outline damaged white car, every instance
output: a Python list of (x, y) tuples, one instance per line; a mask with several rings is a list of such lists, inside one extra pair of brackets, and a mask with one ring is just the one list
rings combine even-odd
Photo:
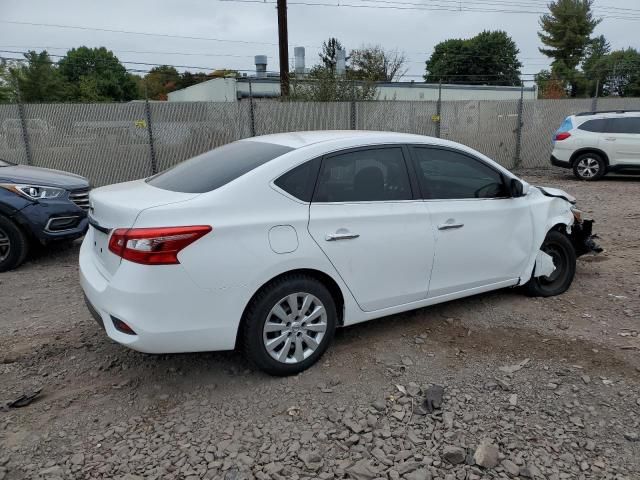
[(134, 349), (152, 353), (228, 350), (240, 346), (258, 367), (274, 375), (298, 373), (316, 362), (330, 344), (336, 328), (496, 289), (521, 286), (531, 295), (547, 296), (565, 293), (574, 278), (577, 256), (600, 249), (592, 240), (591, 225), (574, 206), (575, 200), (561, 190), (532, 187), (484, 155), (460, 144), (423, 136), (381, 132), (329, 131), (288, 133), (246, 139), (212, 150), (148, 179), (100, 188), (91, 191), (90, 228), (80, 251), (81, 282), (90, 309), (109, 337)]

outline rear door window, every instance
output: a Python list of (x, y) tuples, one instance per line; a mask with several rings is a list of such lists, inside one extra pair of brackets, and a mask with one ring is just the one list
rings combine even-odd
[(593, 119), (595, 120), (590, 120), (583, 123), (577, 129), (590, 132), (596, 132), (601, 133), (606, 131), (606, 119)]
[(626, 117), (624, 118), (613, 118), (607, 120), (607, 133), (630, 134), (640, 134), (640, 117)]
[(351, 151), (330, 156), (323, 159), (314, 195), (313, 202), (363, 202), (409, 200), (413, 198), (407, 167), (401, 147), (380, 147)]
[(273, 143), (250, 141), (238, 141), (220, 147), (185, 161), (146, 180), (150, 185), (167, 190), (186, 193), (205, 193), (216, 189), (230, 182), (263, 164), (268, 162), (293, 150), (289, 147)]

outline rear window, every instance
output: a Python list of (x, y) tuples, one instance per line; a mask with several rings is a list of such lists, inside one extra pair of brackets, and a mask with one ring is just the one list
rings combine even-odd
[(293, 150), (292, 148), (276, 144), (251, 141), (238, 141), (215, 149), (185, 161), (146, 180), (150, 185), (167, 190), (186, 193), (205, 193), (216, 189), (230, 182), (263, 164)]
[(563, 122), (560, 127), (557, 131), (557, 133), (560, 133), (567, 132), (573, 129), (573, 126), (572, 121), (570, 117), (567, 117)]
[(593, 132), (597, 132), (602, 133), (606, 131), (606, 127), (607, 123), (605, 119), (596, 119), (590, 120), (585, 122), (577, 128), (584, 131)]

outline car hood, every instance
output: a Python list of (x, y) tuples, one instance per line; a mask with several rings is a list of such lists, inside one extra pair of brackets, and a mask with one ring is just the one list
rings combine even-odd
[(537, 186), (536, 188), (544, 195), (550, 197), (561, 198), (567, 201), (572, 204), (576, 204), (576, 198), (564, 191), (556, 188), (548, 187)]
[(89, 183), (87, 179), (79, 175), (51, 169), (21, 165), (0, 167), (0, 182), (8, 182), (22, 184), (28, 184), (49, 186), (70, 189), (85, 188), (89, 187)]

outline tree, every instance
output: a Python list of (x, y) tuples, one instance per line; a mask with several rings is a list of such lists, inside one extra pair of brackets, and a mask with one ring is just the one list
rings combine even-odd
[(592, 69), (597, 78), (602, 78), (602, 96), (619, 96), (623, 97), (640, 96), (640, 52), (632, 48), (614, 51), (603, 56), (593, 65)]
[(336, 66), (337, 58), (337, 52), (344, 49), (343, 45), (338, 39), (334, 37), (330, 37), (327, 41), (323, 42), (322, 51), (319, 55), (321, 61), (324, 67), (329, 70), (335, 70)]
[(8, 103), (16, 101), (15, 88), (15, 78), (12, 74), (9, 64), (4, 60), (0, 60), (0, 103)]
[(104, 47), (96, 48), (90, 48), (82, 46), (68, 51), (65, 57), (59, 61), (59, 72), (74, 86), (74, 99), (82, 101), (129, 101), (139, 97), (136, 84), (115, 55)]
[(440, 82), (462, 84), (466, 83), (521, 86), (520, 69), (522, 65), (518, 59), (519, 50), (513, 40), (503, 31), (484, 31), (469, 39), (450, 39), (436, 45), (433, 53), (426, 63), (426, 73), (424, 77), (427, 82)]
[(350, 66), (347, 72), (348, 78), (360, 80), (375, 81), (384, 81), (386, 82), (397, 81), (406, 74), (406, 57), (401, 53), (396, 50), (390, 51), (385, 51), (380, 45), (364, 47), (350, 51)]
[[(601, 35), (591, 40), (585, 51), (585, 57), (582, 64), (582, 70), (584, 73), (585, 93), (590, 96), (602, 95), (604, 84), (607, 77), (597, 70), (596, 66), (601, 63), (601, 59), (610, 53), (611, 49), (610, 44), (603, 35)], [(596, 93), (596, 88), (599, 84), (598, 91)]]
[(567, 94), (563, 82), (559, 80), (548, 70), (543, 70), (536, 75), (535, 76), (535, 81), (538, 86), (538, 97), (542, 99), (559, 99), (566, 98)]
[(315, 101), (319, 102), (338, 101), (365, 100), (371, 100), (375, 98), (376, 92), (376, 87), (375, 83), (368, 81), (350, 81), (340, 76), (336, 75), (335, 71), (322, 66), (315, 66), (309, 73), (305, 79), (293, 79), (291, 86), (290, 100)]
[(175, 67), (164, 65), (160, 66), (154, 67), (143, 77), (143, 90), (142, 94), (148, 98), (154, 100), (167, 100), (167, 94), (172, 91), (177, 89), (181, 80), (181, 76)]
[(542, 31), (537, 34), (545, 47), (539, 49), (541, 53), (553, 59), (552, 66), (552, 72), (558, 77), (566, 80), (572, 97), (576, 96), (579, 92), (580, 75), (576, 67), (581, 63), (591, 42), (591, 35), (601, 20), (594, 18), (591, 8), (594, 0), (554, 0), (549, 5), (549, 12), (541, 17), (539, 23)]
[(29, 51), (23, 55), (26, 61), (21, 63), (18, 67), (10, 69), (11, 75), (14, 79), (15, 85), (15, 95), (20, 97), (21, 101), (34, 103), (67, 101), (72, 97), (71, 86), (66, 80), (56, 65), (51, 59), (46, 51), (38, 53), (34, 51)]

